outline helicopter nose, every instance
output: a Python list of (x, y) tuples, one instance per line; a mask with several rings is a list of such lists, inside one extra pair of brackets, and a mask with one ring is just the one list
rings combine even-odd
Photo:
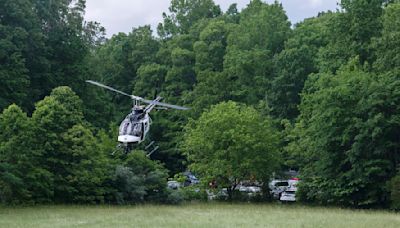
[(121, 135), (119, 136), (118, 137), (118, 141), (122, 143), (135, 143), (140, 141), (140, 137), (135, 136), (131, 135)]

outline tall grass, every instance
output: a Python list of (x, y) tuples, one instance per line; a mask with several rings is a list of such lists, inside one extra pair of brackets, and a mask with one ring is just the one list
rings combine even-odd
[(131, 206), (48, 206), (17, 208), (0, 208), (0, 227), (120, 227), (243, 227), (336, 227), (400, 227), (400, 214), (383, 211), (367, 211), (325, 208), (317, 208), (293, 205), (269, 205), (247, 204), (230, 204), (210, 203), (208, 204), (188, 204), (180, 206), (159, 206), (153, 205)]

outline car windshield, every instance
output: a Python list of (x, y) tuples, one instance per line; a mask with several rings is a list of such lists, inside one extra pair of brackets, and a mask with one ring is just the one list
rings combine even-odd
[(287, 182), (278, 182), (274, 185), (278, 187), (283, 186), (287, 186), (290, 184)]
[(284, 193), (289, 194), (295, 194), (295, 191), (287, 191)]

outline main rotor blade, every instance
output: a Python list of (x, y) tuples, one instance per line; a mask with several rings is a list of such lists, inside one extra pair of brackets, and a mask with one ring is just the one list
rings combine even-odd
[(187, 110), (191, 109), (186, 107), (175, 105), (169, 104), (157, 101), (148, 100), (144, 99), (140, 100), (142, 101), (149, 104), (154, 104), (160, 106), (162, 106), (175, 109), (182, 110)]
[(144, 98), (133, 95), (131, 95), (113, 88), (109, 86), (105, 85), (95, 81), (90, 80), (86, 80), (86, 82), (90, 83), (97, 86), (110, 90), (115, 92), (129, 97), (133, 99), (141, 101), (149, 104), (153, 104), (170, 108), (181, 110), (188, 110), (191, 109), (186, 107), (175, 105), (169, 104), (157, 101), (144, 99)]
[(86, 82), (90, 83), (97, 86), (102, 87), (115, 92), (123, 95), (128, 96), (134, 99), (138, 99), (136, 97), (134, 98), (133, 96), (121, 91), (117, 90), (113, 88), (100, 83), (95, 81), (90, 80), (86, 80)]

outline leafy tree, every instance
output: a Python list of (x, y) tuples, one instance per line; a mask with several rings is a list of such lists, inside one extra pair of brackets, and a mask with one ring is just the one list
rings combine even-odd
[(65, 157), (63, 151), (64, 142), (60, 137), (75, 125), (83, 123), (82, 103), (78, 96), (68, 87), (58, 87), (53, 90), (51, 94), (41, 101), (37, 103), (35, 111), (32, 116), (34, 137), (34, 150), (42, 153), (40, 161), (40, 167), (45, 169), (52, 174), (51, 185), (48, 190), (52, 192), (52, 195), (48, 197), (56, 202), (65, 202), (64, 196), (65, 190), (69, 188), (65, 181), (64, 171), (69, 167), (69, 163), (65, 161)]
[(0, 116), (0, 127), (2, 130), (0, 133), (0, 168), (1, 172), (0, 179), (0, 202), (13, 203), (28, 203), (43, 202), (47, 201), (45, 194), (49, 185), (47, 178), (50, 176), (48, 172), (39, 166), (37, 157), (41, 156), (41, 151), (36, 152), (32, 150), (32, 138), (33, 134), (32, 129), (32, 123), (25, 113), (17, 105), (10, 105)]
[(376, 51), (377, 59), (374, 65), (375, 69), (381, 72), (385, 72), (400, 68), (400, 57), (399, 53), (400, 41), (400, 3), (394, 3), (389, 5), (384, 9), (384, 13), (382, 17), (382, 21), (383, 27), (382, 32), (382, 36), (374, 40), (373, 46)]
[(303, 198), (320, 203), (327, 203), (360, 207), (366, 207), (384, 205), (388, 202), (388, 194), (385, 183), (396, 174), (396, 168), (399, 163), (399, 137), (398, 130), (400, 125), (399, 118), (399, 74), (392, 74), (376, 75), (366, 72), (354, 63), (357, 59), (339, 71), (337, 75), (327, 74), (318, 74), (309, 79), (300, 106), (301, 114), (295, 129), (299, 136), (290, 148), (297, 154), (302, 155), (305, 165), (302, 169), (302, 174), (304, 178), (302, 186)]
[[(137, 72), (137, 78), (134, 89), (134, 94), (140, 96), (145, 97), (149, 97), (151, 100), (156, 95), (163, 91), (163, 86), (166, 75), (168, 71), (166, 66), (154, 63), (142, 65), (140, 66)], [(153, 95), (153, 97), (149, 96)]]
[(228, 8), (224, 16), (225, 16), (227, 21), (233, 23), (238, 24), (240, 19), (240, 13), (237, 8), (237, 4), (236, 3), (232, 3)]
[(58, 179), (57, 183), (58, 187), (63, 186), (57, 192), (62, 198), (63, 202), (88, 203), (103, 202), (106, 191), (105, 187), (103, 185), (107, 177), (107, 162), (106, 158), (97, 145), (95, 138), (89, 128), (79, 124), (75, 125), (66, 132), (61, 135), (63, 143), (57, 156), (62, 158), (62, 167), (58, 167), (56, 179)]
[(0, 97), (0, 109), (4, 108), (11, 103), (17, 103), (31, 114), (35, 102), (41, 99), (55, 87), (61, 85), (68, 85), (74, 88), (79, 94), (83, 94), (84, 80), (88, 70), (85, 65), (89, 51), (97, 41), (97, 36), (102, 37), (98, 24), (90, 22), (84, 23), (83, 17), (85, 6), (85, 0), (68, 0), (40, 1), (18, 0), (16, 1), (1, 1), (0, 5), (2, 17), (0, 23), (0, 60), (1, 64), (0, 71), (0, 78), (3, 82), (0, 88), (3, 92)]
[(272, 110), (271, 113), (274, 117), (283, 118), (294, 120), (299, 114), (297, 106), (300, 104), (300, 94), (303, 89), (305, 80), (309, 74), (318, 72), (317, 59), (317, 54), (319, 49), (327, 45), (326, 33), (328, 21), (334, 16), (332, 13), (326, 13), (314, 18), (306, 19), (304, 22), (297, 24), (290, 38), (285, 43), (285, 49), (274, 57), (274, 68), (275, 76), (271, 84), (271, 90), (268, 95), (267, 99)]
[[(32, 10), (33, 6), (30, 0), (19, 0), (15, 1), (0, 1), (0, 13), (1, 17), (0, 24), (0, 81), (2, 82), (0, 86), (0, 110), (2, 110), (12, 103), (16, 103), (19, 105), (26, 105), (27, 94), (29, 94), (29, 90), (30, 80), (29, 71), (35, 73), (35, 70), (28, 67), (34, 63), (40, 64), (32, 58), (32, 51), (38, 51), (36, 48), (41, 45), (41, 38), (40, 29), (38, 32), (38, 19)], [(38, 60), (41, 57), (39, 52), (36, 52)]]
[(226, 54), (224, 57), (224, 73), (227, 75), (226, 80), (232, 84), (229, 89), (232, 99), (249, 104), (255, 104), (264, 99), (268, 90), (269, 90), (271, 81), (273, 77), (272, 61), (272, 57), (283, 49), (284, 42), (288, 37), (290, 33), (290, 23), (281, 5), (277, 3), (269, 5), (258, 0), (254, 0), (241, 13), (239, 25), (228, 37), (228, 45)]
[(216, 104), (222, 101), (229, 100), (230, 96), (230, 86), (226, 84), (227, 75), (223, 73), (223, 62), (226, 52), (227, 42), (227, 38), (234, 28), (234, 25), (225, 22), (219, 18), (209, 21), (199, 33), (198, 41), (195, 42), (193, 46), (195, 57), (196, 84), (191, 92), (185, 97), (191, 104), (191, 109), (190, 116), (194, 118), (198, 118), (204, 110), (210, 107), (211, 105)]
[(225, 54), (225, 50), (227, 45), (227, 39), (229, 32), (230, 28), (227, 23), (221, 20), (211, 20), (204, 29), (202, 29), (199, 35), (199, 41), (195, 42), (193, 47), (195, 54), (196, 66), (196, 70), (197, 74), (203, 71), (217, 71), (221, 72), (223, 69), (223, 59)]
[(213, 18), (221, 15), (221, 11), (219, 6), (215, 5), (214, 0), (171, 0), (171, 4), (169, 8), (170, 15), (163, 13), (164, 22), (158, 25), (158, 32), (159, 36), (164, 38), (168, 37), (172, 35), (183, 34), (188, 33), (190, 28), (198, 21), (204, 18)]
[(89, 46), (86, 42), (87, 37), (85, 31), (83, 15), (84, 16), (85, 0), (64, 1), (66, 0), (57, 0), (55, 1), (33, 1), (35, 11), (39, 19), (39, 25), (44, 38), (45, 50), (44, 58), (48, 61), (47, 67), (42, 74), (37, 75), (31, 82), (31, 86), (35, 93), (35, 101), (42, 98), (51, 91), (55, 86), (66, 85), (73, 87), (79, 94), (82, 94), (82, 88), (84, 83), (85, 67), (84, 68), (85, 60), (89, 50)]
[(145, 201), (162, 202), (167, 198), (168, 194), (166, 190), (166, 182), (167, 174), (165, 169), (160, 165), (158, 163), (148, 159), (142, 151), (135, 151), (130, 153), (123, 162), (123, 166), (120, 165), (116, 167), (113, 179), (113, 184), (117, 191), (115, 196), (118, 203), (123, 204), (139, 203)]
[(338, 13), (330, 21), (327, 28), (329, 28), (328, 35), (329, 44), (319, 52), (319, 65), (320, 71), (324, 72), (329, 71), (334, 72), (347, 63), (352, 58), (358, 56), (361, 64), (364, 64), (365, 62), (372, 63), (374, 60), (371, 49), (371, 39), (379, 36), (382, 27), (380, 18), (382, 14), (384, 0), (342, 0), (341, 4), (343, 11)]
[(169, 70), (165, 78), (165, 86), (163, 91), (166, 95), (166, 97), (172, 98), (176, 98), (182, 95), (186, 91), (190, 90), (193, 85), (195, 81), (195, 75), (193, 70), (194, 60), (194, 56), (192, 51), (190, 50), (179, 48), (174, 48), (171, 54), (172, 66)]
[(391, 208), (397, 210), (399, 210), (400, 208), (400, 177), (398, 174), (392, 178), (389, 184), (390, 186), (390, 192)]
[[(178, 35), (164, 43), (157, 54), (157, 58), (161, 66), (167, 70), (162, 86), (162, 90), (160, 94), (165, 100), (165, 102), (177, 104), (184, 104), (186, 94), (191, 91), (195, 83), (196, 77), (194, 69), (195, 61), (193, 50), (193, 43), (195, 39), (194, 35), (189, 34)], [(153, 113), (154, 119), (154, 123), (151, 130), (151, 139), (156, 141), (160, 147), (158, 151), (151, 157), (153, 158), (162, 161), (171, 172), (175, 173), (183, 171), (185, 167), (183, 164), (184, 158), (177, 146), (177, 142), (181, 141), (182, 133), (182, 129), (187, 120), (183, 111), (169, 110), (157, 113)], [(155, 88), (150, 89), (154, 91)]]
[(247, 180), (259, 180), (268, 183), (268, 179), (272, 173), (279, 165), (278, 149), (279, 139), (277, 132), (271, 127), (271, 120), (263, 118), (255, 109), (232, 102), (224, 102), (214, 106), (207, 112), (203, 113), (201, 117), (196, 121), (191, 121), (187, 126), (182, 144), (182, 148), (191, 163), (189, 166), (191, 170), (199, 174), (206, 183), (216, 181), (219, 187), (227, 187), (229, 196), (231, 199), (233, 190), (240, 181)]

